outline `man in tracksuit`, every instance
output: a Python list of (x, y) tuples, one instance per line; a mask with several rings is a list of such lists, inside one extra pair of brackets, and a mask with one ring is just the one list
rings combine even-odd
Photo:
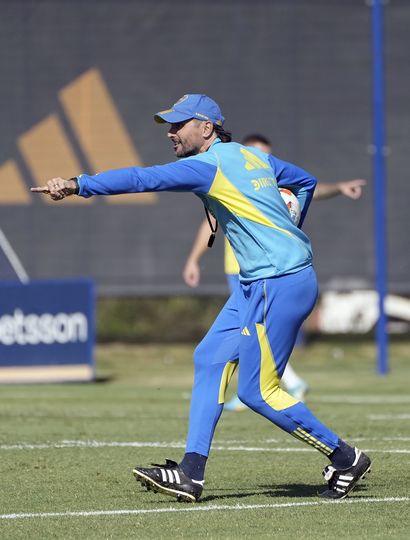
[[(49, 194), (55, 201), (74, 194), (85, 197), (151, 191), (191, 191), (200, 197), (208, 211), (216, 218), (234, 251), (240, 267), (240, 283), (195, 351), (194, 356), (195, 375), (191, 403), (186, 452), (180, 464), (170, 460), (150, 468), (135, 467), (134, 475), (146, 487), (186, 501), (198, 501), (203, 489), (205, 468), (215, 428), (223, 409), (225, 390), (239, 360), (238, 394), (241, 401), (285, 431), (326, 455), (331, 462), (323, 471), (329, 487), (321, 496), (338, 499), (345, 497), (370, 468), (370, 459), (362, 452), (348, 444), (315, 417), (305, 405), (281, 389), (280, 380), (293, 348), (299, 328), (310, 313), (317, 299), (317, 284), (309, 238), (300, 230), (316, 185), (316, 179), (302, 169), (263, 152), (231, 141), (230, 133), (223, 129), (224, 118), (218, 105), (206, 95), (188, 93), (170, 108), (155, 115), (156, 122), (171, 124), (168, 133), (179, 161), (152, 167), (133, 167), (105, 172), (92, 176), (84, 174), (72, 179), (53, 178), (45, 186), (31, 190)], [(301, 206), (301, 219), (298, 226), (294, 225), (277, 187), (287, 187), (295, 193)]]

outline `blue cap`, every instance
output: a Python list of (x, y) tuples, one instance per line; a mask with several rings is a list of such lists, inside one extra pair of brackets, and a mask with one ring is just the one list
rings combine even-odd
[(207, 96), (202, 94), (187, 94), (183, 96), (169, 109), (158, 112), (154, 117), (155, 121), (159, 123), (176, 123), (185, 121), (193, 118), (205, 121), (210, 121), (218, 126), (222, 126), (224, 122), (224, 118), (218, 105), (216, 102)]

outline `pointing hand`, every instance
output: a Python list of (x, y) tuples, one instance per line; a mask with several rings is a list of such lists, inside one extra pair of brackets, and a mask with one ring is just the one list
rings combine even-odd
[(64, 179), (59, 177), (49, 180), (44, 186), (36, 187), (31, 187), (31, 192), (48, 194), (54, 200), (59, 200), (63, 199), (68, 196), (75, 195), (78, 191), (78, 185), (76, 179)]

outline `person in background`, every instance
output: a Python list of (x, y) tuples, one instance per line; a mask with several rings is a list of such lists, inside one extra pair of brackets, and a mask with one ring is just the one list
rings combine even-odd
[[(210, 225), (205, 217), (199, 228), (190, 252), (186, 260), (183, 272), (183, 279), (188, 286), (195, 288), (199, 285), (201, 277), (200, 260), (207, 250), (210, 231)], [(357, 199), (361, 197), (363, 187), (367, 181), (363, 179), (355, 179), (334, 183), (318, 182), (313, 196), (314, 200), (328, 199), (339, 195), (343, 195), (352, 199)], [(309, 388), (307, 382), (295, 372), (289, 361), (282, 376), (281, 383), (288, 393), (300, 401), (304, 401)], [(224, 268), (231, 295), (239, 282), (239, 266), (229, 242), (225, 236), (224, 259)], [(249, 134), (242, 141), (242, 145), (254, 147), (268, 154), (272, 154), (272, 146), (270, 142), (263, 134)], [(229, 411), (240, 411), (248, 409), (240, 400), (236, 394), (232, 399), (225, 404), (224, 408)], [(296, 347), (304, 344), (304, 334), (302, 328), (297, 335)], [(210, 216), (212, 226), (215, 227), (215, 219)]]

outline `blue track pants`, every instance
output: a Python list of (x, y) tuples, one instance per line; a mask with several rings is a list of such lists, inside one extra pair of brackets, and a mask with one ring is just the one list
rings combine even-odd
[(238, 396), (249, 407), (295, 437), (311, 445), (329, 457), (338, 445), (338, 436), (319, 421), (302, 402), (298, 401), (280, 388), (280, 380), (295, 343), (299, 328), (312, 310), (317, 298), (317, 283), (314, 269), (309, 267), (296, 273), (238, 285), (205, 337), (195, 350), (194, 359), (195, 373), (191, 404), (186, 452), (193, 452), (208, 456), (215, 428), (223, 409), (225, 391), (239, 360)]

